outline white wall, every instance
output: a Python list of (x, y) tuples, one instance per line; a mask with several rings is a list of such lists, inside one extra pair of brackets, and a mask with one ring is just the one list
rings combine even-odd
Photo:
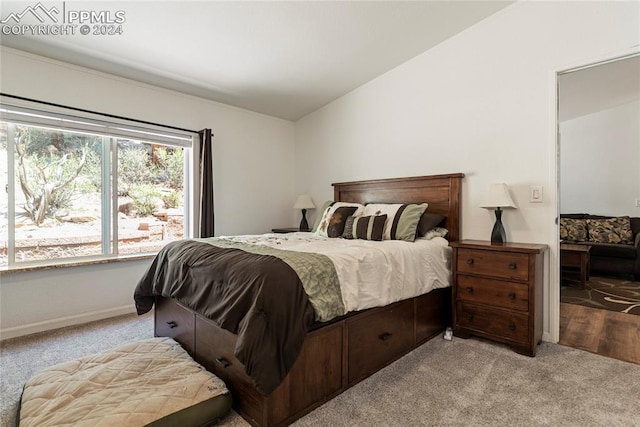
[[(0, 90), (4, 93), (195, 130), (207, 127), (214, 131), (216, 235), (268, 232), (272, 227), (295, 225), (295, 217), (291, 207), (295, 201), (293, 160), (294, 156), (294, 125), (290, 122), (101, 73), (7, 48), (1, 47)], [(0, 275), (0, 336), (4, 338), (68, 324), (71, 318), (74, 323), (133, 310), (132, 295), (136, 283), (149, 262), (134, 261)]]
[(138, 280), (146, 269), (151, 260), (139, 260), (103, 264), (49, 269), (26, 272), (4, 273), (0, 278), (0, 338), (5, 339), (120, 315), (135, 312), (133, 301), (133, 291)]
[[(478, 207), (491, 182), (506, 182), (519, 209), (506, 211), (503, 218), (509, 241), (551, 244), (545, 287), (545, 340), (557, 340), (557, 318), (550, 318), (550, 310), (558, 311), (557, 283), (550, 289), (550, 280), (557, 266), (556, 192), (555, 135), (555, 72), (617, 54), (638, 45), (640, 35), (639, 2), (518, 2), (304, 118), (296, 122), (296, 189), (309, 192), (317, 202), (333, 197), (330, 183), (337, 181), (461, 172), (465, 173), (462, 204), (462, 236), (466, 239), (488, 239), (494, 219), (490, 212)], [(544, 203), (529, 203), (529, 185), (543, 185)]]
[[(1, 48), (1, 91), (13, 94), (193, 129), (211, 127), (215, 133), (216, 225), (218, 234), (263, 232), (274, 226), (296, 225), (294, 220), (287, 223), (296, 194), (308, 192), (318, 205), (332, 197), (331, 182), (464, 171), (462, 237), (488, 239), (493, 222), (492, 213), (477, 207), (491, 182), (508, 182), (518, 209), (502, 216), (510, 240), (555, 244), (557, 231), (553, 223), (557, 208), (555, 200), (555, 72), (630, 50), (639, 43), (639, 3), (635, 2), (519, 2), (295, 123), (295, 130), (291, 123), (8, 49)], [(130, 262), (125, 269), (118, 264), (0, 275), (0, 330), (14, 334), (60, 325), (70, 319), (80, 321), (131, 304), (131, 292), (147, 262)], [(529, 185), (544, 185), (544, 204), (528, 204)], [(549, 326), (549, 310), (554, 301), (546, 279), (545, 337), (555, 338)], [(112, 287), (97, 287), (97, 277)], [(552, 246), (551, 265), (558, 262)]]
[(635, 200), (640, 198), (640, 100), (563, 122), (560, 125), (561, 138), (560, 213), (588, 213), (601, 215), (640, 216), (640, 207), (635, 206)]

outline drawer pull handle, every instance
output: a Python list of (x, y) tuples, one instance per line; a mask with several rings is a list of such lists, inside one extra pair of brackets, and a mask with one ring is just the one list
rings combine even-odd
[(466, 287), (466, 289), (465, 289), (467, 293), (473, 293), (473, 288), (471, 287)]
[(466, 259), (468, 260), (466, 261), (468, 265), (472, 265), (474, 262), (474, 261), (471, 257), (470, 259)]
[(174, 321), (168, 321), (167, 324), (171, 329), (175, 328), (179, 325)]
[(517, 268), (517, 264), (515, 263), (510, 263), (508, 266), (509, 269), (514, 270)]
[(515, 301), (516, 296), (517, 295), (513, 292), (511, 292), (508, 294), (508, 298), (513, 301), (514, 299)]
[(472, 321), (474, 317), (474, 315), (470, 313), (466, 313), (465, 316), (468, 321)]
[(391, 333), (385, 333), (379, 336), (379, 337), (382, 341), (386, 341), (390, 339), (391, 338), (393, 334)]
[(225, 359), (221, 357), (215, 359), (216, 363), (222, 367), (222, 368), (226, 368), (232, 364)]
[(514, 331), (516, 329), (516, 325), (512, 322), (509, 322), (507, 326), (509, 330)]

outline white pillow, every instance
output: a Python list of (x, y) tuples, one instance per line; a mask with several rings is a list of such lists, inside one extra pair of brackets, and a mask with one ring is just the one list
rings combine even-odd
[(448, 232), (448, 230), (444, 228), (440, 227), (435, 227), (430, 230), (424, 235), (424, 239), (430, 240), (436, 237), (442, 237), (444, 238)]
[(341, 202), (336, 202), (328, 207), (323, 214), (318, 227), (315, 233), (317, 236), (324, 237), (328, 237), (327, 231), (331, 220), (331, 218), (337, 209), (343, 207), (357, 207), (356, 211), (351, 216), (361, 216), (364, 209), (363, 205), (357, 203)]

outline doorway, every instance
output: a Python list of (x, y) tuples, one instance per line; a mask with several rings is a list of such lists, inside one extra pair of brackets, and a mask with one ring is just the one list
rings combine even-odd
[(557, 119), (558, 139), (558, 202), (560, 237), (560, 330), (559, 343), (615, 358), (640, 364), (640, 108), (640, 54), (635, 54), (558, 73), (557, 83), (558, 103)]

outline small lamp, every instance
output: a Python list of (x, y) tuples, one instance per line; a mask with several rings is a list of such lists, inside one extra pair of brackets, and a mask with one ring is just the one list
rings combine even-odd
[(302, 209), (302, 219), (300, 225), (300, 231), (309, 231), (310, 229), (306, 217), (306, 213), (307, 209), (311, 209), (316, 208), (310, 196), (306, 194), (302, 194), (304, 195), (299, 195), (295, 203), (293, 209)]
[(516, 206), (509, 194), (508, 186), (502, 182), (497, 184), (492, 184), (486, 197), (484, 202), (481, 206), (482, 208), (495, 209), (496, 222), (495, 223), (491, 235), (491, 243), (496, 243), (501, 244), (506, 242), (505, 230), (501, 220), (502, 212), (502, 208), (516, 208)]

